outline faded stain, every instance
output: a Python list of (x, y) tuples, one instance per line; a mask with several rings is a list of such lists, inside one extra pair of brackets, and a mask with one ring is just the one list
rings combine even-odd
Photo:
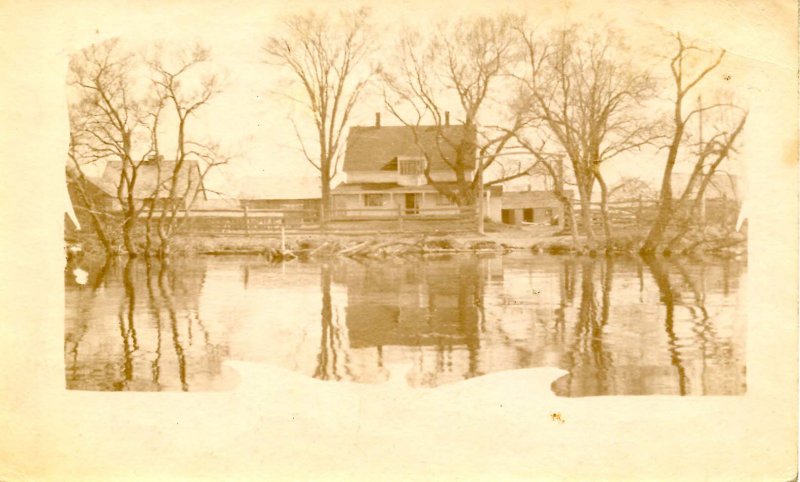
[(791, 137), (784, 142), (783, 149), (782, 159), (784, 163), (788, 165), (793, 166), (798, 164), (798, 140), (797, 135), (795, 132)]

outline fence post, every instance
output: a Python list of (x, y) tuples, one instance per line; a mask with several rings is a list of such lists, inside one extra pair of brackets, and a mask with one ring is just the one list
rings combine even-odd
[(281, 252), (285, 253), (286, 249), (285, 226), (285, 219), (281, 218)]
[(248, 208), (246, 204), (243, 207), (243, 219), (244, 223), (245, 235), (247, 237), (249, 237), (249, 227)]

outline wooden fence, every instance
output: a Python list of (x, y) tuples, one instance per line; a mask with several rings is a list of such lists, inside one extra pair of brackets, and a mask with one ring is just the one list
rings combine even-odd
[[(330, 210), (326, 231), (333, 234), (420, 232), (471, 232), (477, 229), (477, 210), (475, 206), (411, 207), (368, 207)], [(289, 234), (318, 233), (322, 230), (319, 211), (311, 209), (274, 209), (230, 208), (210, 210), (192, 210), (188, 213), (178, 213), (179, 217), (187, 217), (180, 228), (183, 233), (196, 235), (275, 236), (282, 232)], [(608, 205), (609, 218), (614, 229), (621, 229), (648, 226), (655, 220), (659, 202), (650, 200), (610, 201)], [(735, 223), (739, 208), (734, 201), (708, 200), (705, 207), (703, 222), (710, 224), (728, 224)], [(590, 203), (593, 227), (602, 227), (600, 203)], [(580, 229), (582, 223), (580, 204), (576, 203), (574, 207), (576, 222)]]
[[(626, 228), (651, 225), (657, 217), (659, 202), (655, 200), (630, 200), (628, 201), (609, 201), (608, 206), (608, 214), (611, 225), (615, 228)], [(734, 200), (718, 199), (706, 200), (697, 222), (710, 225), (728, 225), (735, 224), (739, 210), (738, 204)], [(601, 206), (599, 202), (594, 202), (590, 204), (593, 225), (602, 226)], [(582, 222), (580, 211), (581, 207), (579, 203), (574, 203), (576, 222), (580, 228)]]
[[(475, 231), (477, 223), (476, 207), (445, 206), (447, 207), (391, 208), (372, 208), (338, 209), (330, 211), (326, 231), (331, 233), (418, 232), (458, 232)], [(264, 236), (273, 236), (283, 232), (288, 234), (317, 233), (322, 230), (319, 211), (306, 209), (264, 209), (242, 208), (238, 209), (204, 210), (191, 210), (188, 214), (179, 212), (179, 217), (187, 219), (181, 221), (181, 233), (193, 235)]]

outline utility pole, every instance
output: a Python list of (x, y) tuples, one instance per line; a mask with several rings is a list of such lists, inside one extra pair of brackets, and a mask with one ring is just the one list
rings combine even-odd
[(477, 228), (478, 234), (482, 235), (485, 234), (484, 229), (484, 194), (483, 171), (483, 163), (481, 159), (478, 159), (478, 175), (477, 214), (478, 218), (477, 223)]
[[(698, 95), (698, 107), (699, 125), (698, 129), (699, 141), (699, 147), (698, 149), (700, 153), (704, 149), (703, 142), (703, 116), (702, 99), (701, 95)], [(706, 199), (705, 192), (703, 192), (702, 197), (700, 201), (700, 214), (699, 212), (701, 226), (705, 226), (706, 220)]]

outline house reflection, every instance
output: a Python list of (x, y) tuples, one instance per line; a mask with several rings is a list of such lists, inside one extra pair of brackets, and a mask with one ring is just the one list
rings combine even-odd
[[(479, 325), (479, 307), (482, 301), (482, 261), (473, 257), (435, 260), (375, 264), (341, 263), (335, 267), (334, 282), (346, 286), (346, 305), (344, 312), (349, 363), (346, 368), (356, 381), (378, 381), (388, 376), (384, 367), (387, 363), (412, 364), (408, 381), (414, 385), (432, 385), (478, 375)], [(326, 308), (326, 278), (331, 272), (323, 267), (323, 324), (320, 360), (327, 362), (337, 354), (335, 337), (341, 338), (341, 328), (333, 321), (325, 322), (331, 311)], [(334, 375), (319, 368), (314, 376), (325, 379)], [(329, 370), (337, 369), (335, 362)]]

